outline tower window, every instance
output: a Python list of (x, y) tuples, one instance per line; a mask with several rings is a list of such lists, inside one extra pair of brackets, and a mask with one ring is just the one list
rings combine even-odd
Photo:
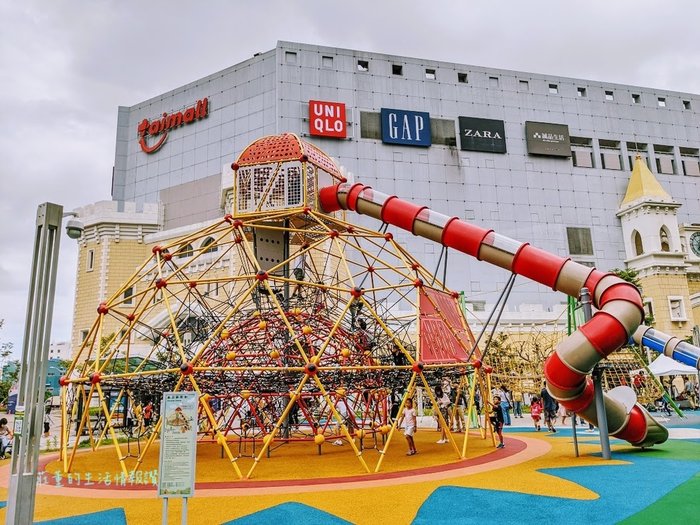
[(660, 241), (661, 249), (662, 252), (670, 252), (670, 243), (668, 233), (665, 227), (662, 227), (659, 233), (660, 237)]
[(95, 250), (91, 249), (87, 251), (86, 264), (86, 271), (93, 271), (94, 267), (94, 251)]
[(123, 296), (123, 305), (132, 305), (133, 303), (133, 287), (129, 287), (124, 291)]
[(644, 254), (643, 243), (641, 236), (639, 232), (635, 231), (633, 235), (634, 246), (635, 250), (635, 254), (638, 256)]

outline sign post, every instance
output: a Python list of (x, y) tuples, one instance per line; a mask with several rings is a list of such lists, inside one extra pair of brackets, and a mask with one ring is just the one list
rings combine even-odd
[(196, 452), (197, 422), (198, 394), (194, 392), (164, 392), (161, 406), (161, 437), (159, 463), (158, 496), (163, 498), (163, 510), (162, 523), (166, 525), (168, 518), (168, 499), (175, 497), (184, 498), (182, 508), (181, 524), (187, 524), (187, 500), (194, 495)]

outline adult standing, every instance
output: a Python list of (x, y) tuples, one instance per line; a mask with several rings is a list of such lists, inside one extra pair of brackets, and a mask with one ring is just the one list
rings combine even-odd
[(556, 433), (556, 429), (554, 426), (557, 417), (558, 405), (557, 401), (551, 396), (546, 387), (546, 383), (545, 381), (540, 396), (542, 400), (544, 412), (544, 417), (545, 423), (551, 432)]
[(513, 407), (513, 414), (515, 418), (523, 418), (522, 410), (523, 398), (523, 392), (518, 388), (512, 391)]

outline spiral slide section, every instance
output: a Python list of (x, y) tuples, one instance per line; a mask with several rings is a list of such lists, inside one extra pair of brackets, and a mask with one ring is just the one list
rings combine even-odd
[[(571, 296), (578, 297), (583, 286), (591, 291), (594, 306), (599, 310), (591, 319), (560, 344), (544, 364), (548, 391), (562, 404), (596, 426), (598, 422), (592, 380), (588, 377), (596, 363), (624, 345), (643, 320), (643, 309), (641, 296), (636, 288), (613, 274), (604, 273), (464, 221), (458, 218), (445, 216), (429, 209), (374, 190), (362, 184), (345, 183), (320, 189), (318, 201), (325, 212), (349, 210), (372, 217), (528, 278)], [(669, 432), (653, 419), (640, 404), (629, 404), (605, 394), (605, 404), (608, 428), (611, 435), (628, 441), (635, 446), (646, 447), (665, 442)]]
[(642, 344), (679, 362), (693, 367), (700, 370), (700, 348), (682, 340), (641, 324), (634, 333), (633, 338), (638, 344)]

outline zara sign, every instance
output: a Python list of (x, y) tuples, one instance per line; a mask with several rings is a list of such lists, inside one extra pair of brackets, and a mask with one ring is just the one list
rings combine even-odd
[(395, 109), (381, 108), (381, 118), (382, 140), (385, 143), (398, 144), (427, 147), (431, 146), (431, 130), (429, 113), (423, 112), (408, 111)]
[(504, 126), (504, 122), (500, 120), (467, 117), (459, 116), (459, 123), (460, 145), (461, 150), (470, 151), (479, 151), (497, 153), (506, 153), (506, 144)]

